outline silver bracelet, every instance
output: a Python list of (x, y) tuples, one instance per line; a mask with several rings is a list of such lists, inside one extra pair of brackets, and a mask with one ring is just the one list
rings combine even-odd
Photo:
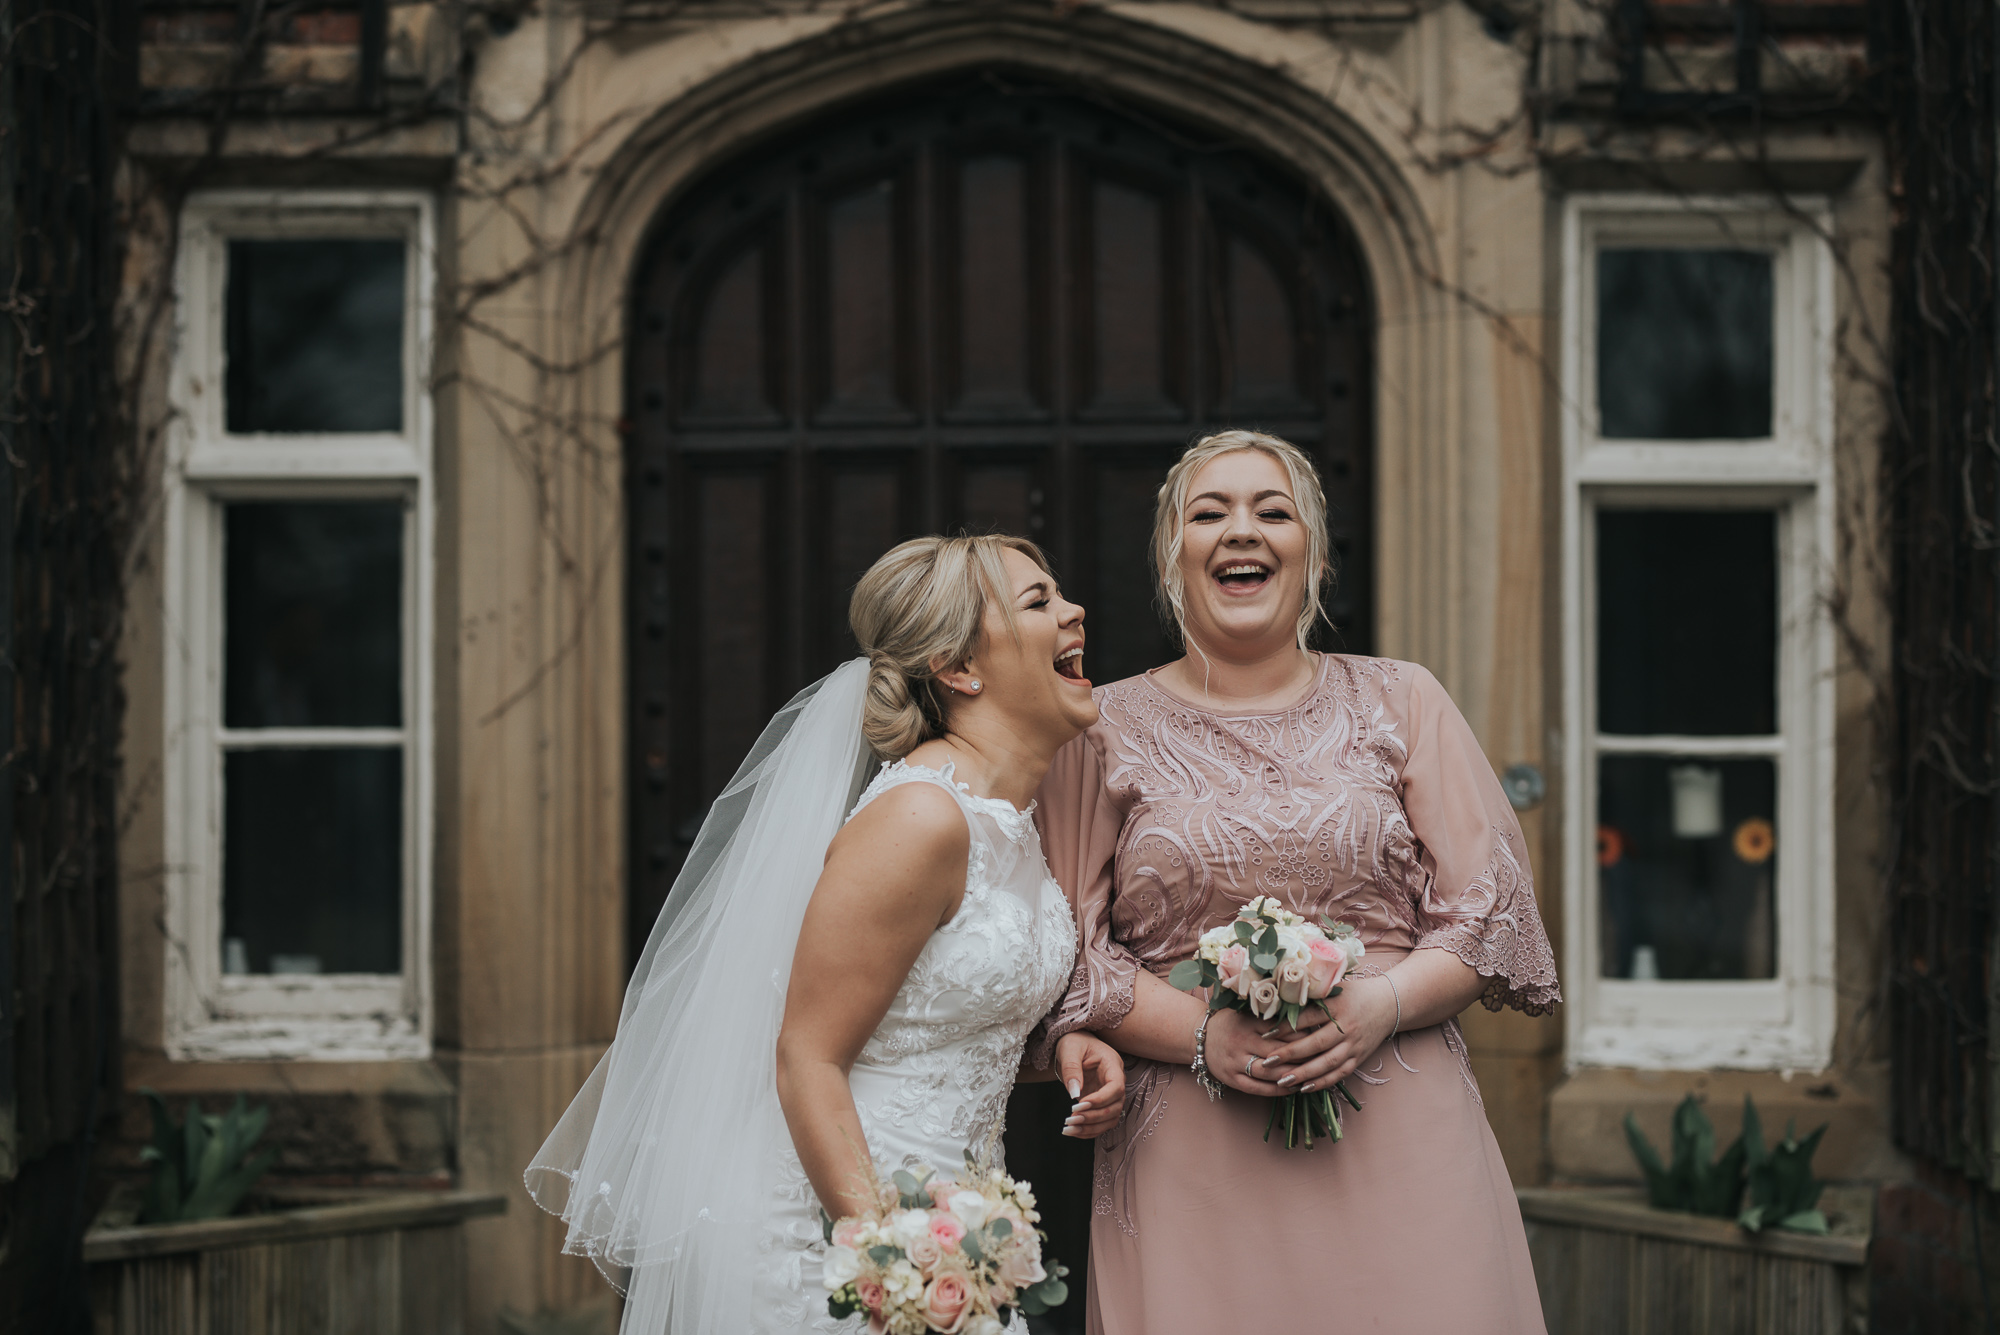
[(1190, 1067), (1199, 1085), (1208, 1095), (1212, 1102), (1222, 1097), (1223, 1087), (1210, 1071), (1205, 1056), (1205, 1037), (1207, 1024), (1215, 1012), (1209, 1012), (1198, 1027), (1195, 1036), (1195, 1055)]
[(1396, 1014), (1390, 1037), (1392, 1038), (1400, 1032), (1401, 1016), (1400, 993), (1389, 972), (1384, 972), (1381, 976), (1391, 987), (1393, 996), (1395, 1000)]

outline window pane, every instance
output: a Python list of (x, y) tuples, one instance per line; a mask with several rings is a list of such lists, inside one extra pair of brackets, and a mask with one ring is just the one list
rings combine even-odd
[(224, 910), (224, 968), (228, 972), (396, 974), (401, 970), (402, 751), (397, 748), (234, 751), (225, 755)]
[(1774, 896), (1776, 765), (1769, 759), (1692, 759), (1680, 757), (1609, 756), (1600, 758), (1598, 854), (1603, 901), (1602, 968), (1606, 977), (1641, 979), (1756, 979), (1773, 977), (1776, 936)]
[(1701, 511), (1597, 511), (1598, 705), (1600, 731), (1613, 735), (1767, 735), (1776, 732), (1777, 572), (1777, 516), (1769, 510)]
[(402, 427), (406, 244), (396, 239), (315, 239), (311, 240), (237, 240), (229, 242), (226, 332), (227, 429), (232, 432), (329, 432), (396, 431)]
[(396, 500), (359, 502), (253, 502), (228, 504), (226, 511), (225, 720), (229, 727), (320, 726), (397, 726), (401, 723), (402, 502)]
[(1606, 438), (1671, 439), (1762, 438), (1771, 435), (1773, 348), (1773, 260), (1767, 252), (1715, 249), (1605, 249), (1598, 253), (1597, 358), (1601, 435)]

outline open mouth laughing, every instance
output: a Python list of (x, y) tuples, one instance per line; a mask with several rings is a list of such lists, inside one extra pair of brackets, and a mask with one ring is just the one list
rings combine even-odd
[(1237, 560), (1222, 566), (1214, 576), (1217, 583), (1228, 593), (1241, 595), (1253, 593), (1268, 583), (1273, 576), (1273, 571), (1268, 565), (1256, 560)]
[(1054, 658), (1054, 670), (1065, 679), (1088, 684), (1088, 680), (1083, 673), (1083, 658), (1084, 648), (1082, 643), (1077, 643), (1065, 649)]

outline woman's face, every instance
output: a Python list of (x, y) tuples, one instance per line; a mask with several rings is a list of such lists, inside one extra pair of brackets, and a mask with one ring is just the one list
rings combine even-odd
[(1219, 652), (1274, 653), (1295, 642), (1297, 622), (1313, 572), (1307, 569), (1308, 536), (1285, 468), (1262, 450), (1242, 449), (1216, 457), (1194, 474), (1181, 516), (1184, 537), (1179, 565), (1184, 582), (1186, 626), (1196, 643)]
[(1084, 608), (1063, 599), (1053, 577), (1022, 553), (1009, 547), (1001, 553), (1019, 636), (1010, 630), (1003, 609), (989, 601), (980, 647), (961, 673), (947, 674), (952, 684), (962, 689), (969, 679), (980, 680), (980, 696), (1033, 732), (1050, 731), (1064, 741), (1095, 723), (1099, 713), (1083, 670)]

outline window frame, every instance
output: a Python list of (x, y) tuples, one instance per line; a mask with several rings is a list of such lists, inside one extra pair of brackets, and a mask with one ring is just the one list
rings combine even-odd
[[(431, 929), (434, 540), (431, 367), (434, 313), (435, 215), (431, 195), (413, 190), (221, 190), (191, 194), (182, 211), (164, 484), (164, 772), (166, 899), (165, 1048), (172, 1059), (375, 1060), (428, 1057), (432, 1049)], [(395, 974), (227, 975), (222, 972), (223, 763), (226, 751), (259, 739), (291, 745), (399, 744), (403, 753), (401, 969)], [(403, 500), (402, 722), (399, 728), (226, 729), (222, 720), (225, 506), (236, 501), (402, 499)], [(225, 431), (223, 387), (227, 244), (233, 239), (350, 237), (399, 238), (406, 244), (403, 429), (394, 433), (236, 434)]]
[[(1824, 582), (1833, 565), (1833, 270), (1830, 210), (1824, 200), (1678, 196), (1651, 194), (1585, 194), (1566, 198), (1562, 220), (1563, 564), (1565, 799), (1567, 1066), (1820, 1070), (1830, 1061), (1834, 1026), (1833, 687), (1834, 641)], [(1776, 511), (1778, 531), (1778, 733), (1768, 738), (1603, 738), (1597, 733), (1595, 516), (1601, 509), (1752, 508)], [(1600, 976), (1600, 888), (1595, 856), (1598, 756), (1614, 754), (1771, 755), (1777, 767), (1777, 822), (1781, 842), (1773, 892), (1776, 941), (1774, 979), (1727, 981), (1610, 979)], [(1609, 441), (1599, 438), (1595, 354), (1596, 255), (1606, 245), (1767, 248), (1774, 257), (1772, 435), (1748, 441)]]

